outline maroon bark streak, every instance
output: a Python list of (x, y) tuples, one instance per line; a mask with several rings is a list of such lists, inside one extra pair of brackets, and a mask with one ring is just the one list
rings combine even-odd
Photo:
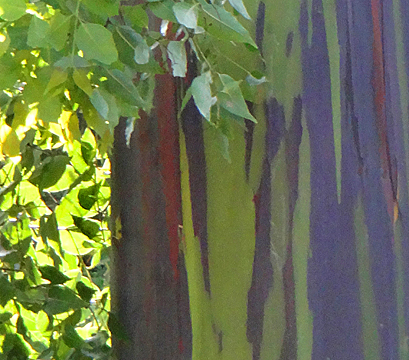
[[(210, 282), (209, 271), (208, 248), (207, 217), (207, 186), (206, 163), (202, 122), (202, 118), (192, 98), (188, 102), (181, 115), (182, 127), (185, 136), (185, 140), (189, 169), (189, 178), (191, 197), (194, 234), (199, 240), (201, 252), (201, 261), (203, 269), (203, 274), (205, 289), (210, 295)], [(193, 54), (189, 54), (187, 81), (188, 86), (196, 74), (196, 60)]]
[(262, 168), (262, 173), (259, 188), (254, 198), (255, 208), (255, 220), (256, 238), (254, 259), (253, 264), (252, 283), (248, 294), (247, 317), (247, 337), (249, 341), (253, 346), (253, 360), (259, 360), (260, 356), (263, 333), (264, 313), (264, 307), (273, 284), (273, 269), (270, 258), (271, 250), (271, 174), (271, 168), (273, 160), (279, 148), (285, 129), (285, 121), (283, 108), (275, 98), (269, 100), (266, 106), (266, 118), (267, 126), (265, 138), (265, 153)]
[(179, 135), (177, 118), (176, 99), (176, 87), (173, 78), (170, 74), (156, 76), (156, 86), (155, 97), (157, 104), (157, 112), (160, 142), (159, 147), (163, 192), (165, 196), (166, 208), (166, 218), (168, 235), (170, 243), (170, 260), (172, 264), (174, 278), (177, 280), (179, 276), (178, 271), (179, 245), (179, 235), (178, 230), (181, 223), (181, 207), (180, 184), (179, 149)]
[(286, 327), (280, 360), (295, 360), (297, 357), (297, 335), (295, 303), (295, 293), (294, 272), (292, 252), (293, 236), (293, 222), (295, 206), (298, 198), (298, 184), (299, 162), (299, 149), (301, 142), (303, 129), (301, 124), (302, 112), (302, 102), (300, 97), (294, 98), (292, 120), (289, 130), (285, 139), (286, 151), (287, 177), (290, 189), (289, 200), (289, 214), (288, 241), (286, 261), (283, 268), (283, 278), (285, 305), (285, 309)]

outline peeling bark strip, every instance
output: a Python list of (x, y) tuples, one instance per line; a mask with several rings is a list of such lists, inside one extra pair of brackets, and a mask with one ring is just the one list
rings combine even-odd
[[(249, 181), (250, 168), (251, 164), (251, 157), (253, 145), (253, 135), (255, 124), (254, 122), (247, 119), (245, 119), (246, 132), (245, 133), (245, 142), (246, 146), (245, 157), (245, 168), (246, 180)], [(260, 0), (258, 7), (256, 23), (255, 37), (255, 41), (257, 46), (262, 54), (263, 43), (264, 35), (265, 13), (265, 3)], [(253, 116), (253, 104), (250, 102), (246, 102), (250, 112)]]
[[(306, 117), (310, 140), (311, 172), (310, 176), (311, 196), (310, 223), (310, 245), (312, 256), (308, 262), (308, 284), (309, 304), (314, 317), (313, 322), (313, 343), (312, 360), (333, 359), (342, 359), (341, 355), (336, 353), (337, 322), (340, 320), (335, 305), (339, 291), (336, 285), (337, 271), (334, 267), (334, 260), (337, 255), (336, 248), (340, 240), (339, 215), (337, 195), (336, 170), (332, 113), (330, 69), (322, 2), (321, 0), (312, 0), (312, 14), (308, 14), (307, 2), (303, 1), (301, 7), (300, 29), (302, 44), (303, 88), (303, 104), (306, 110)], [(312, 19), (312, 35), (311, 46), (308, 45), (308, 31), (309, 15)]]
[[(403, 264), (403, 283), (404, 290), (403, 309), (405, 321), (405, 336), (409, 338), (409, 202), (407, 170), (407, 149), (405, 152), (405, 133), (403, 123), (406, 119), (402, 118), (400, 89), (399, 86), (399, 78), (396, 61), (398, 44), (394, 42), (395, 36), (391, 36), (397, 31), (398, 25), (393, 23), (393, 4), (388, 0), (384, 6), (383, 26), (385, 33), (385, 51), (387, 55), (387, 64), (386, 71), (387, 86), (391, 88), (389, 99), (389, 104), (395, 104), (393, 113), (394, 123), (394, 130), (396, 142), (395, 156), (398, 176), (397, 181), (397, 195), (399, 192), (399, 216), (402, 227), (402, 249), (401, 260)], [(406, 0), (401, 0), (401, 6), (398, 8), (402, 16), (403, 44), (407, 60), (409, 56), (409, 2)], [(409, 67), (405, 65), (406, 73), (409, 76)], [(403, 93), (407, 89), (402, 89)]]
[(120, 208), (114, 211), (120, 214), (122, 229), (122, 235), (117, 252), (116, 268), (119, 278), (118, 282), (119, 288), (113, 293), (120, 310), (119, 319), (123, 323), (130, 338), (129, 343), (116, 347), (119, 359), (179, 359), (178, 343), (180, 338), (178, 324), (177, 301), (177, 285), (174, 279), (169, 254), (169, 240), (167, 234), (165, 206), (159, 164), (157, 119), (141, 113), (137, 128), (132, 134), (129, 150), (125, 144), (124, 119), (116, 130), (114, 149), (114, 169), (113, 178), (120, 198), (114, 203)]
[[(119, 317), (130, 337), (130, 342), (116, 347), (118, 359), (167, 359), (171, 360), (189, 357), (191, 353), (191, 331), (187, 290), (187, 281), (179, 254), (178, 226), (181, 222), (181, 213), (178, 132), (174, 94), (176, 90), (171, 75), (158, 75), (156, 79), (155, 102), (155, 110), (149, 118), (143, 111), (131, 138), (129, 149), (126, 145), (125, 136), (125, 122), (123, 118), (115, 133), (113, 177), (117, 199), (113, 204), (113, 211), (120, 216), (122, 227), (122, 238), (118, 244), (116, 264), (119, 288), (114, 289), (114, 296), (120, 310)], [(184, 276), (179, 276), (181, 269)]]
[(168, 235), (170, 243), (170, 260), (172, 265), (174, 278), (177, 280), (179, 276), (178, 269), (179, 247), (179, 237), (178, 230), (181, 223), (181, 211), (179, 153), (179, 133), (177, 117), (177, 110), (174, 105), (177, 103), (176, 94), (176, 87), (172, 76), (168, 74), (166, 75), (157, 75), (155, 96), (157, 104), (157, 113), (159, 132), (159, 148), (162, 180), (163, 186), (163, 193), (165, 197), (166, 207), (166, 219)]
[(363, 169), (363, 162), (359, 134), (359, 124), (355, 113), (354, 92), (352, 77), (352, 67), (350, 33), (350, 21), (347, 0), (337, 0), (337, 14), (338, 36), (340, 47), (341, 111), (341, 126), (342, 136), (341, 145), (342, 149), (341, 170), (341, 203), (339, 208), (341, 236), (336, 249), (337, 255), (334, 260), (334, 268), (338, 269), (337, 276), (334, 280), (337, 284), (338, 294), (334, 308), (336, 312), (338, 333), (335, 341), (335, 351), (340, 359), (364, 359), (362, 325), (362, 318), (360, 289), (357, 252), (357, 237), (355, 233), (355, 211), (358, 204), (361, 187), (361, 176)]
[(156, 103), (155, 112), (157, 117), (159, 134), (159, 161), (161, 172), (162, 188), (157, 191), (162, 191), (165, 199), (165, 208), (168, 242), (169, 240), (169, 259), (172, 265), (174, 281), (176, 282), (177, 302), (177, 319), (180, 337), (178, 343), (179, 352), (185, 356), (191, 355), (191, 327), (186, 270), (184, 266), (183, 255), (179, 250), (179, 227), (182, 223), (181, 212), (181, 191), (179, 137), (179, 127), (177, 119), (177, 113), (176, 104), (178, 103), (176, 87), (174, 78), (169, 74), (165, 75), (157, 75), (156, 80), (155, 103)]
[[(362, 176), (365, 216), (369, 239), (369, 251), (371, 258), (371, 273), (377, 312), (377, 319), (382, 359), (399, 359), (399, 349), (395, 276), (395, 262), (393, 248), (393, 237), (392, 226), (381, 178), (382, 174), (381, 170), (384, 159), (380, 149), (382, 145), (377, 126), (377, 120), (376, 91), (373, 87), (376, 82), (376, 72), (378, 64), (374, 62), (374, 52), (379, 51), (373, 48), (374, 35), (373, 27), (378, 25), (373, 22), (373, 9), (370, 2), (351, 2), (351, 28), (352, 74), (355, 99), (354, 99), (356, 114), (359, 124), (359, 135), (361, 144), (364, 169)], [(374, 69), (367, 65), (373, 63)]]
[[(142, 223), (141, 192), (139, 191), (141, 186), (139, 177), (133, 174), (140, 174), (140, 165), (138, 161), (138, 149), (134, 147), (132, 149), (127, 147), (125, 137), (126, 119), (122, 118), (115, 129), (113, 154), (111, 158), (112, 168), (112, 195), (111, 199), (112, 209), (112, 218), (120, 220), (122, 237), (116, 246), (114, 254), (115, 269), (114, 273), (116, 281), (112, 282), (113, 307), (118, 311), (118, 316), (130, 340), (129, 345), (113, 337), (115, 354), (118, 359), (146, 358), (148, 352), (146, 339), (147, 333), (146, 321), (140, 319), (144, 319), (143, 306), (144, 281), (140, 276), (145, 270), (143, 265), (144, 261), (144, 252), (137, 249), (143, 249)], [(138, 322), (131, 318), (128, 314), (136, 314)]]
[(401, 246), (401, 251), (396, 252), (398, 262), (402, 263), (401, 273), (402, 282), (396, 285), (403, 288), (403, 297), (402, 302), (398, 303), (398, 307), (403, 307), (403, 313), (405, 324), (402, 336), (406, 338), (409, 334), (409, 222), (409, 205), (407, 171), (407, 165), (405, 149), (405, 133), (403, 122), (408, 120), (402, 118), (401, 97), (401, 90), (399, 84), (398, 63), (397, 59), (398, 55), (396, 39), (396, 34), (399, 29), (394, 20), (394, 4), (393, 0), (383, 0), (382, 15), (382, 21), (381, 25), (383, 34), (382, 38), (384, 53), (384, 61), (386, 104), (386, 116), (388, 131), (388, 135), (391, 164), (391, 179), (393, 187), (394, 203), (394, 215), (393, 220), (396, 221), (398, 216), (402, 229), (402, 233), (399, 238), (394, 238), (395, 245), (400, 242)]
[(297, 359), (297, 333), (296, 320), (295, 297), (295, 292), (294, 273), (292, 248), (293, 244), (293, 223), (295, 206), (298, 198), (298, 183), (299, 161), (299, 149), (301, 142), (303, 129), (301, 124), (302, 114), (302, 102), (301, 97), (295, 97), (293, 103), (293, 108), (292, 121), (288, 132), (286, 135), (285, 142), (287, 173), (287, 177), (289, 185), (289, 207), (288, 240), (286, 259), (283, 269), (283, 279), (285, 306), (285, 312), (286, 326), (280, 360), (293, 360)]
[[(189, 171), (189, 177), (192, 207), (192, 214), (194, 233), (200, 242), (201, 254), (201, 258), (205, 288), (209, 295), (211, 291), (210, 286), (208, 248), (207, 217), (207, 187), (206, 164), (202, 122), (202, 118), (192, 98), (188, 102), (183, 111), (181, 116), (182, 122), (182, 128), (185, 136), (186, 150), (188, 159)], [(192, 55), (190, 55), (187, 78), (190, 84), (196, 73), (196, 62)]]
[(379, 150), (383, 174), (382, 179), (382, 185), (387, 204), (388, 212), (392, 223), (394, 220), (394, 216), (396, 196), (396, 182), (393, 176), (391, 157), (389, 146), (388, 133), (388, 127), (386, 121), (386, 103), (385, 74), (384, 70), (385, 64), (383, 56), (384, 52), (382, 36), (383, 6), (380, 0), (371, 0), (373, 27), (373, 64), (372, 85), (374, 89), (374, 103), (376, 115), (378, 134), (380, 141)]
[(260, 53), (263, 54), (263, 45), (264, 33), (265, 13), (265, 4), (262, 0), (261, 2), (260, 0), (257, 13), (256, 25), (256, 29), (255, 40), (256, 44), (259, 49)]
[(247, 322), (247, 337), (249, 341), (253, 346), (253, 360), (260, 360), (260, 354), (263, 334), (264, 312), (264, 307), (273, 284), (273, 269), (271, 261), (271, 169), (273, 160), (278, 150), (285, 131), (285, 120), (283, 108), (274, 97), (266, 104), (266, 116), (267, 126), (265, 138), (266, 145), (265, 147), (266, 151), (264, 157), (262, 168), (262, 172), (259, 189), (254, 197), (255, 209), (255, 219), (256, 239), (251, 288), (248, 293)]

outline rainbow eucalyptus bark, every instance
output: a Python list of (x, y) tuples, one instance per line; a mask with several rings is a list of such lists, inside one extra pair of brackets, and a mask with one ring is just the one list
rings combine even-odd
[[(113, 160), (113, 218), (122, 222), (122, 239), (115, 246), (114, 310), (128, 331), (129, 342), (113, 339), (119, 359), (134, 359), (321, 360), (391, 360), (408, 358), (409, 318), (409, 205), (407, 165), (409, 148), (409, 0), (271, 0), (247, 4), (252, 15), (256, 42), (265, 59), (262, 67), (271, 81), (268, 97), (248, 106), (259, 123), (231, 124), (230, 163), (224, 160), (219, 149), (219, 133), (202, 119), (191, 98), (178, 123), (176, 117), (175, 85), (169, 76), (158, 77), (154, 112), (138, 120), (128, 148), (125, 138), (126, 120), (122, 120), (116, 130)], [(186, 86), (196, 73), (192, 58)]]

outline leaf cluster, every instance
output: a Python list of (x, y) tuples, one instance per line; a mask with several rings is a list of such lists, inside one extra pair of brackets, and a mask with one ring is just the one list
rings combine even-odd
[[(110, 303), (108, 283), (110, 242), (108, 229), (110, 192), (109, 183), (109, 160), (97, 150), (96, 137), (90, 129), (85, 129), (78, 139), (70, 142), (65, 128), (59, 123), (47, 129), (38, 125), (28, 130), (20, 143), (20, 156), (4, 158), (0, 172), (0, 343), (2, 347), (0, 359), (73, 359), (108, 358), (110, 351), (108, 326)], [(74, 122), (78, 122), (76, 115), (71, 115)]]

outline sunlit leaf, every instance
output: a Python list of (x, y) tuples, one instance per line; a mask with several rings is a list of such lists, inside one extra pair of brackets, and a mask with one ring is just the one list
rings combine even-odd
[(8, 34), (4, 32), (0, 32), (0, 56), (1, 56), (6, 52), (9, 47), (11, 41), (9, 36)]
[(0, 17), (7, 21), (14, 21), (18, 19), (24, 15), (27, 9), (26, 4), (24, 0), (0, 0)]
[(86, 59), (94, 59), (108, 65), (114, 62), (119, 58), (111, 32), (101, 25), (89, 23), (82, 23), (76, 31), (75, 38), (76, 43), (79, 49), (83, 51)]

